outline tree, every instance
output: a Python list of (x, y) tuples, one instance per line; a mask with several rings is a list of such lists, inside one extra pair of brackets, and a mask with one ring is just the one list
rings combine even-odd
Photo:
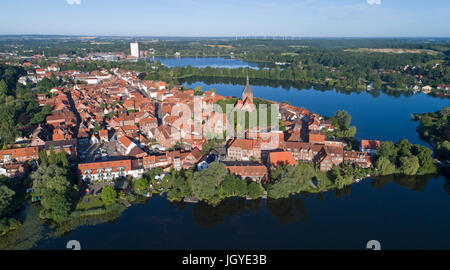
[(434, 163), (432, 156), (432, 151), (430, 148), (422, 146), (416, 145), (414, 147), (414, 155), (418, 158), (420, 167), (418, 171), (419, 174), (433, 173), (437, 171), (437, 169)]
[(55, 164), (57, 163), (56, 154), (55, 155), (53, 144), (50, 148), (50, 155), (48, 157), (48, 162), (50, 165)]
[(67, 219), (70, 213), (72, 205), (72, 200), (70, 196), (71, 192), (73, 191), (70, 183), (67, 178), (67, 171), (66, 169), (55, 164), (52, 164), (47, 166), (41, 165), (31, 176), (33, 183), (32, 185), (34, 189), (33, 195), (40, 197), (42, 208), (43, 208), (40, 213), (41, 218), (51, 219), (57, 222), (61, 222)]
[(39, 158), (41, 163), (40, 164), (41, 166), (45, 166), (45, 168), (48, 164), (48, 159), (47, 155), (46, 150), (41, 150), (39, 153)]
[(383, 156), (379, 157), (376, 163), (376, 167), (380, 174), (383, 175), (389, 175), (394, 173), (395, 171), (395, 165), (391, 163), (389, 159), (387, 157)]
[(221, 184), (226, 196), (238, 196), (242, 197), (246, 195), (247, 191), (247, 186), (246, 182), (239, 177), (237, 177), (231, 174), (229, 174), (225, 177), (224, 181)]
[(281, 178), (281, 180), (269, 186), (268, 192), (268, 196), (275, 199), (282, 198), (288, 198), (291, 194), (306, 190), (310, 187), (311, 182), (317, 175), (314, 168), (311, 164), (301, 163), (295, 166), (287, 166), (285, 173)]
[[(53, 189), (58, 191), (64, 193), (68, 192), (68, 190), (63, 190), (62, 186), (68, 187), (69, 189), (70, 185), (66, 178), (67, 174), (66, 170), (54, 164), (46, 166), (39, 166), (38, 170), (34, 172), (31, 176), (33, 182), (32, 186), (33, 186), (35, 196), (44, 196), (47, 189)], [(67, 184), (63, 182), (67, 180)]]
[(40, 214), (41, 218), (48, 218), (53, 220), (59, 223), (67, 219), (69, 216), (71, 208), (71, 203), (67, 196), (54, 190), (47, 190), (44, 195), (41, 199), (41, 204), (44, 208)]
[(397, 155), (397, 150), (395, 146), (392, 141), (384, 141), (380, 143), (380, 146), (378, 150), (377, 149), (377, 154), (379, 157), (383, 157), (387, 158), (390, 162), (395, 162)]
[(348, 129), (349, 126), (351, 121), (351, 117), (349, 113), (344, 110), (340, 110), (336, 112), (334, 116), (336, 118), (339, 125), (339, 128), (344, 130)]
[(217, 196), (218, 196), (218, 188), (221, 182), (224, 180), (227, 173), (225, 166), (225, 164), (217, 162), (212, 162), (208, 168), (204, 170), (199, 172), (195, 172), (194, 176), (192, 180), (192, 191), (193, 195), (200, 200), (210, 200)]
[(56, 159), (57, 163), (61, 165), (62, 167), (67, 168), (69, 167), (69, 161), (67, 157), (67, 155), (65, 151), (61, 150), (56, 155)]
[(412, 144), (406, 139), (402, 139), (395, 145), (397, 149), (398, 155), (399, 156), (408, 156), (412, 154), (411, 152)]
[(9, 206), (11, 205), (15, 192), (7, 187), (6, 185), (0, 184), (0, 217), (2, 217), (7, 211)]
[(251, 182), (247, 187), (248, 192), (249, 196), (253, 199), (256, 199), (262, 197), (263, 193), (263, 191), (260, 185), (261, 184), (259, 184), (255, 182)]
[(115, 203), (117, 200), (117, 194), (116, 190), (112, 187), (111, 186), (107, 186), (102, 189), (101, 198), (105, 205), (109, 205)]
[(8, 94), (8, 87), (5, 81), (6, 80), (1, 80), (0, 83), (0, 96), (7, 96)]
[(149, 185), (149, 183), (147, 179), (146, 178), (143, 178), (139, 179), (134, 182), (134, 186), (135, 190), (138, 194), (143, 195), (146, 191)]
[(416, 173), (419, 168), (420, 167), (418, 158), (414, 156), (402, 156), (399, 161), (400, 161), (400, 169), (402, 173), (408, 175), (412, 175), (416, 174)]

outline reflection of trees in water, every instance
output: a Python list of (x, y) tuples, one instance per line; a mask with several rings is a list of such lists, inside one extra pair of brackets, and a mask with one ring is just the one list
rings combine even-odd
[(340, 189), (337, 188), (333, 189), (333, 194), (334, 194), (336, 198), (341, 198), (347, 195), (350, 195), (351, 191), (351, 185), (346, 185), (348, 186), (345, 186), (341, 189)]
[(275, 199), (267, 199), (267, 208), (275, 218), (277, 218), (280, 224), (287, 224), (291, 222), (301, 221), (305, 222), (309, 221), (304, 205), (304, 201), (298, 195), (287, 198)]
[(318, 202), (323, 202), (324, 200), (324, 194), (321, 192), (320, 192), (316, 194), (316, 198)]
[[(310, 83), (297, 81), (282, 80), (270, 79), (264, 79), (252, 78), (251, 84), (255, 86), (267, 86), (276, 88), (280, 87), (287, 90), (294, 88), (298, 90), (310, 89), (313, 88), (315, 90), (323, 92), (328, 91), (332, 91), (336, 90), (336, 92), (349, 95), (349, 94), (357, 92), (360, 93), (365, 92), (365, 90), (349, 89), (336, 89), (332, 87)], [(215, 84), (220, 84), (245, 85), (246, 79), (244, 78), (216, 77), (212, 76), (192, 76), (187, 78), (177, 79), (180, 84), (186, 83), (191, 84), (202, 82), (208, 85)], [(385, 93), (387, 95), (395, 97), (406, 96), (412, 96), (414, 93), (411, 91), (400, 91), (376, 90), (372, 90), (368, 92), (371, 96), (376, 97), (380, 96), (381, 92)]]
[(444, 190), (450, 195), (450, 178), (445, 178)]
[(176, 201), (172, 202), (169, 202), (169, 204), (176, 207), (178, 211), (183, 211), (187, 209), (187, 207), (188, 203), (181, 201)]
[(420, 191), (424, 190), (427, 184), (430, 179), (438, 177), (438, 175), (424, 175), (420, 176), (418, 175), (414, 176), (398, 175), (388, 175), (390, 176), (376, 177), (372, 178), (372, 186), (377, 189), (385, 187), (389, 182), (393, 182), (399, 186), (415, 191)]
[(228, 217), (246, 211), (246, 210), (255, 211), (259, 206), (260, 200), (252, 201), (248, 201), (243, 198), (229, 198), (224, 200), (217, 206), (212, 206), (202, 202), (197, 203), (194, 207), (192, 211), (194, 218), (195, 223), (200, 226), (205, 226), (209, 227), (222, 222)]
[(385, 187), (389, 182), (393, 181), (394, 177), (395, 176), (389, 175), (388, 176), (384, 176), (376, 177), (372, 178), (372, 180), (371, 184), (373, 188), (377, 189), (381, 189)]
[(32, 205), (27, 205), (21, 214), (23, 214), (23, 224), (17, 229), (8, 233), (5, 235), (0, 237), (0, 250), (26, 250), (35, 247), (38, 241), (44, 238), (44, 228), (43, 223), (39, 217), (39, 213), (40, 211), (39, 207)]
[(398, 177), (394, 178), (394, 183), (395, 183), (400, 186), (412, 190), (416, 191), (420, 191), (424, 190), (427, 184), (429, 179), (432, 178), (429, 176), (401, 176), (403, 177)]

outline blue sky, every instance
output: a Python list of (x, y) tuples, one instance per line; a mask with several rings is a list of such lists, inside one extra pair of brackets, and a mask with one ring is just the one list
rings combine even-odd
[(264, 0), (227, 0), (223, 1), (209, 0), (16, 0), (1, 2), (2, 12), (0, 19), (0, 34), (46, 34), (101, 35), (162, 36), (244, 36), (261, 35), (323, 37), (450, 37), (450, 0), (280, 0), (276, 1)]

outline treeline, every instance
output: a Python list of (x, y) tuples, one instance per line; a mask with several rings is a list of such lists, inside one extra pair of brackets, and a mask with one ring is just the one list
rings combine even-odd
[(72, 171), (66, 153), (62, 151), (55, 153), (52, 147), (48, 156), (45, 150), (39, 152), (40, 166), (34, 173), (31, 174), (33, 193), (32, 191), (31, 196), (39, 201), (42, 208), (39, 215), (42, 219), (48, 219), (59, 223), (65, 221), (70, 217), (70, 212), (74, 209), (74, 205), (78, 198), (78, 193), (76, 185), (77, 181), (76, 172)]
[(263, 194), (263, 190), (259, 183), (252, 182), (248, 183), (239, 177), (229, 173), (226, 169), (224, 163), (212, 162), (208, 168), (202, 171), (195, 171), (192, 169), (177, 171), (173, 170), (161, 179), (155, 179), (155, 176), (162, 173), (162, 169), (154, 169), (150, 171), (142, 178), (135, 181), (134, 186), (136, 193), (142, 195), (151, 187), (154, 193), (166, 193), (169, 201), (179, 201), (192, 196), (202, 201), (215, 205), (227, 197), (246, 197), (247, 195), (254, 199), (260, 198)]
[(162, 80), (170, 82), (174, 82), (191, 77), (202, 78), (238, 78), (243, 79), (248, 75), (251, 79), (281, 81), (299, 82), (308, 84), (319, 85), (344, 90), (360, 91), (366, 90), (368, 85), (372, 83), (374, 90), (396, 90), (407, 91), (411, 85), (415, 85), (417, 79), (414, 75), (423, 76), (422, 81), (423, 84), (428, 84), (434, 87), (442, 83), (450, 83), (449, 71), (448, 67), (439, 66), (434, 69), (415, 69), (408, 73), (404, 72), (384, 73), (374, 73), (372, 69), (365, 69), (361, 67), (342, 68), (334, 70), (326, 66), (318, 64), (310, 64), (312, 65), (292, 66), (288, 66), (282, 69), (278, 66), (271, 69), (260, 69), (240, 68), (234, 69), (205, 67), (207, 68), (197, 68), (189, 66), (185, 67), (178, 67), (168, 68), (160, 65), (156, 71), (150, 70), (146, 71), (146, 80)]
[(416, 144), (411, 144), (406, 138), (395, 143), (388, 141), (381, 142), (379, 149), (378, 149), (375, 161), (376, 174), (381, 175), (401, 174), (408, 175), (422, 175), (435, 173), (437, 172), (437, 168), (434, 163), (432, 156), (432, 149)]
[(0, 65), (0, 119), (3, 119), (0, 122), (0, 145), (5, 148), (10, 144), (14, 142), (17, 137), (29, 135), (32, 131), (28, 126), (42, 123), (45, 119), (45, 116), (51, 113), (51, 108), (45, 107), (40, 107), (36, 100), (35, 95), (29, 87), (24, 87), (16, 82), (21, 75), (26, 74), (22, 68), (3, 65)]
[(420, 122), (418, 129), (420, 136), (429, 142), (433, 147), (436, 157), (445, 160), (450, 160), (450, 107), (444, 107), (440, 110), (435, 112), (413, 115), (413, 119)]
[(0, 236), (10, 231), (17, 229), (22, 223), (13, 215), (22, 207), (24, 201), (23, 197), (25, 192), (26, 179), (22, 178), (18, 178), (12, 179), (0, 176)]

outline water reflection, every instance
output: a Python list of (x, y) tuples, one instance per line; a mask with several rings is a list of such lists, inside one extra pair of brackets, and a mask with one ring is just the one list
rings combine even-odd
[[(323, 92), (328, 91), (335, 91), (342, 94), (349, 95), (353, 93), (365, 93), (367, 90), (347, 89), (335, 89), (334, 87), (330, 87), (311, 83), (307, 83), (298, 81), (276, 80), (263, 79), (253, 78), (251, 84), (255, 86), (265, 86), (277, 88), (281, 88), (286, 90), (290, 90), (292, 88), (298, 90), (306, 90), (313, 89), (317, 91)], [(203, 83), (207, 85), (220, 84), (245, 85), (245, 78), (233, 78), (211, 77), (207, 77), (194, 76), (178, 80), (180, 84), (184, 84), (191, 85), (197, 83)], [(374, 98), (380, 96), (381, 92), (393, 97), (398, 98), (402, 96), (408, 97), (414, 95), (414, 91), (404, 91), (382, 90), (372, 90), (366, 92)], [(445, 97), (434, 95), (434, 97), (438, 97), (442, 99), (449, 98)]]
[(281, 225), (284, 225), (293, 222), (299, 221), (304, 222), (308, 222), (309, 220), (305, 209), (304, 200), (300, 198), (300, 195), (296, 195), (288, 198), (279, 199), (275, 200), (273, 199), (268, 199), (266, 206), (270, 213), (278, 220)]
[[(192, 237), (192, 233), (200, 235), (204, 234), (224, 239), (236, 237), (236, 231), (242, 234), (241, 226), (253, 228), (256, 235), (272, 229), (278, 233), (277, 240), (290, 235), (299, 227), (312, 229), (333, 224), (346, 227), (341, 222), (358, 222), (369, 230), (374, 229), (371, 222), (378, 216), (395, 215), (398, 219), (407, 222), (415, 222), (417, 218), (406, 208), (404, 212), (394, 208), (384, 208), (379, 213), (376, 207), (370, 211), (371, 204), (367, 204), (367, 198), (385, 198), (391, 203), (409, 201), (413, 203), (420, 199), (422, 209), (436, 209), (428, 214), (438, 221), (443, 222), (444, 214), (450, 189), (450, 179), (435, 175), (425, 176), (390, 176), (368, 179), (358, 184), (317, 194), (305, 193), (299, 194), (283, 199), (263, 199), (250, 201), (243, 198), (228, 198), (215, 207), (204, 203), (190, 204), (181, 202), (169, 203), (166, 198), (158, 196), (143, 200), (144, 204), (134, 205), (122, 213), (78, 219), (56, 228), (51, 228), (43, 223), (38, 217), (39, 209), (30, 206), (25, 209), (24, 226), (5, 237), (0, 237), (0, 249), (30, 249), (37, 243), (36, 249), (60, 249), (69, 234), (75, 233), (77, 239), (90, 243), (97, 236), (104, 237), (106, 233), (115, 239), (108, 244), (118, 248), (126, 248), (147, 247), (145, 240), (150, 237), (154, 243), (166, 243), (170, 239), (172, 245), (181, 246)], [(255, 244), (256, 238), (248, 243), (243, 242), (238, 245), (242, 248)], [(427, 223), (430, 230), (438, 230), (437, 225), (431, 221)], [(384, 228), (376, 227), (386, 234), (394, 228), (388, 226)], [(413, 197), (404, 190), (418, 191), (422, 193)], [(318, 218), (319, 213), (327, 214)], [(172, 238), (176, 234), (178, 241)], [(99, 248), (103, 246), (90, 244)], [(359, 213), (356, 217), (351, 213)], [(442, 187), (445, 191), (442, 197)], [(334, 214), (336, 209), (340, 214)], [(136, 232), (141, 232), (138, 238)], [(221, 248), (219, 244), (215, 248)]]
[[(388, 175), (390, 176), (377, 177), (372, 179), (372, 186), (377, 189), (384, 188), (388, 183), (393, 182), (399, 186), (403, 187), (410, 190), (417, 191), (423, 191), (426, 187), (429, 180), (435, 178), (439, 176), (437, 173), (436, 175), (408, 176)], [(448, 182), (448, 179), (445, 180)], [(446, 190), (445, 185), (444, 188)]]
[(247, 204), (245, 199), (241, 198), (231, 198), (222, 201), (218, 206), (212, 206), (201, 202), (195, 205), (192, 211), (195, 223), (200, 226), (210, 227), (216, 224), (224, 222), (227, 217), (232, 216), (244, 212), (248, 209)]

